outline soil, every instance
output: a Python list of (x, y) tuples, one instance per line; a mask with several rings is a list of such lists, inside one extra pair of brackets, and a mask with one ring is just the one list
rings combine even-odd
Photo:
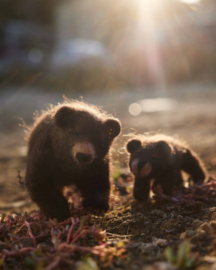
[[(95, 224), (106, 232), (107, 238), (102, 242), (121, 250), (121, 244), (124, 250), (118, 254), (113, 255), (108, 263), (105, 263), (94, 254), (91, 261), (84, 255), (72, 253), (70, 260), (73, 260), (73, 264), (61, 263), (64, 259), (62, 254), (57, 265), (51, 265), (27, 264), (26, 260), (33, 260), (32, 252), (27, 252), (21, 256), (3, 256), (0, 260), (0, 266), (4, 269), (127, 269), (135, 270), (142, 269), (152, 270), (173, 269), (216, 269), (216, 194), (215, 190), (216, 184), (215, 180), (216, 170), (216, 124), (215, 93), (207, 94), (203, 93), (195, 97), (186, 95), (178, 97), (178, 109), (173, 112), (142, 114), (136, 117), (129, 116), (125, 111), (116, 111), (124, 127), (122, 135), (114, 145), (112, 154), (113, 158), (113, 188), (111, 204), (111, 210), (103, 217), (90, 216), (81, 209), (72, 204), (72, 215), (86, 221), (81, 225), (91, 226)], [(152, 197), (151, 201), (147, 204), (138, 204), (132, 197), (133, 176), (129, 172), (127, 165), (128, 157), (124, 148), (125, 143), (135, 128), (135, 133), (152, 132), (162, 131), (168, 135), (177, 136), (187, 141), (203, 160), (207, 167), (210, 175), (209, 184), (196, 188), (192, 186), (180, 192), (181, 200), (177, 203), (161, 201), (157, 198)], [(23, 137), (23, 130), (8, 124), (7, 118), (12, 119), (7, 111), (4, 119), (5, 123), (0, 124), (5, 127), (0, 135), (1, 142), (0, 163), (0, 211), (1, 215), (11, 216), (15, 213), (19, 218), (25, 212), (34, 214), (38, 207), (32, 203), (22, 183), (22, 178), (25, 174), (26, 158), (26, 143)], [(97, 245), (99, 241), (95, 241), (88, 235), (77, 242), (80, 246), (87, 246), (91, 247)], [(3, 227), (7, 225), (8, 220), (2, 218), (0, 229), (0, 247), (4, 254), (3, 243), (7, 237), (2, 235)], [(16, 230), (27, 220), (33, 218), (29, 216), (16, 224)], [(53, 243), (50, 238), (45, 241), (47, 246), (52, 247)], [(27, 248), (33, 245), (26, 243)]]

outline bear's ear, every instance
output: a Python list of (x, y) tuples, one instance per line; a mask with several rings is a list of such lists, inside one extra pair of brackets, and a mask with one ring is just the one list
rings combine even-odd
[(55, 116), (55, 122), (58, 127), (64, 128), (68, 126), (72, 117), (71, 117), (74, 112), (75, 111), (71, 108), (66, 106), (61, 107), (56, 113)]
[(134, 139), (130, 141), (127, 143), (127, 151), (130, 153), (132, 153), (140, 147), (142, 146), (140, 145), (142, 145), (140, 140)]
[(117, 135), (118, 136), (121, 130), (121, 126), (120, 122), (116, 119), (109, 119), (105, 121), (104, 126), (105, 124), (105, 129), (107, 130), (108, 136), (110, 139), (114, 139)]
[(165, 141), (159, 141), (156, 145), (156, 149), (158, 152), (158, 154), (165, 158), (170, 156), (171, 154), (171, 149), (167, 142)]

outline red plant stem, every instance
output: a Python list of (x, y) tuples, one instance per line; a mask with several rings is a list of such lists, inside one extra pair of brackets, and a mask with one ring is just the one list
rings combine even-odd
[(65, 229), (64, 227), (63, 231), (60, 231), (58, 228), (58, 233), (57, 237), (58, 241), (61, 237), (61, 236), (65, 234)]
[(75, 222), (74, 218), (71, 218), (71, 222), (72, 224), (68, 233), (66, 243), (69, 244), (70, 239), (73, 228), (75, 224)]
[(27, 228), (26, 222), (31, 225), (34, 225), (32, 224), (36, 225), (37, 225), (37, 226), (41, 231), (41, 228), (37, 222), (32, 222), (28, 223), (26, 220), (21, 227), (16, 231), (16, 234), (22, 230), (24, 226), (25, 227), (26, 226)]
[(48, 235), (47, 233), (42, 233), (44, 232), (40, 233), (40, 235), (36, 236), (35, 239), (38, 239)]
[(33, 251), (36, 249), (32, 247), (26, 247), (21, 249), (13, 251), (4, 250), (1, 252), (7, 256), (11, 257), (12, 256), (17, 256), (27, 253), (25, 252)]
[(49, 265), (45, 268), (45, 270), (49, 270), (56, 269), (56, 268), (60, 262), (60, 261), (61, 260), (59, 256), (58, 259), (57, 257), (55, 261), (54, 261)]
[(26, 226), (25, 222), (16, 232), (16, 234), (22, 230), (22, 228)]
[(67, 249), (71, 251), (71, 252), (73, 251), (88, 252), (92, 253), (93, 254), (98, 255), (100, 254), (99, 250), (100, 251), (99, 249), (95, 249), (95, 247), (85, 247), (73, 245), (69, 245), (65, 243), (64, 243), (60, 245), (59, 245), (57, 249), (60, 251), (65, 250), (63, 249)]
[(30, 222), (31, 225), (35, 224), (33, 225), (36, 225), (41, 231), (41, 226), (37, 223), (39, 222)]
[(13, 235), (10, 233), (6, 234), (11, 238), (15, 240), (19, 240), (20, 238), (17, 236)]
[(51, 231), (51, 235), (54, 239), (56, 236), (54, 233), (54, 228), (52, 226)]
[(0, 256), (1, 259), (3, 263), (4, 263), (6, 256), (5, 254), (2, 254), (2, 256)]
[(75, 243), (81, 236), (82, 238), (82, 235), (84, 235), (89, 231), (85, 230), (83, 231), (76, 236), (71, 242), (71, 244)]
[(65, 229), (62, 230), (64, 231), (61, 231), (58, 229), (57, 228), (58, 232), (58, 233), (57, 237), (54, 233), (54, 229), (52, 226), (51, 231), (51, 235), (52, 237), (57, 239), (58, 241), (61, 237), (61, 236), (65, 234)]
[[(108, 244), (104, 244), (94, 247), (85, 247), (73, 245), (69, 245), (65, 243), (61, 243), (56, 249), (56, 250), (53, 254), (47, 253), (48, 256), (52, 258), (56, 257), (56, 253), (65, 249), (70, 250), (71, 252), (75, 251), (82, 252), (89, 252), (96, 255), (100, 255), (102, 249), (103, 250), (107, 245)], [(2, 258), (16, 256), (20, 256), (28, 252), (37, 250), (33, 247), (24, 247), (24, 248), (17, 250), (13, 251), (9, 251), (4, 249), (2, 252)], [(55, 267), (53, 266), (54, 267), (49, 269), (53, 269)], [(49, 266), (51, 267), (51, 265)], [(56, 263), (57, 265), (57, 262)]]
[[(26, 239), (33, 239), (30, 237), (24, 237), (26, 236), (22, 237), (15, 236), (8, 234), (10, 237), (17, 241), (20, 241)], [(41, 233), (41, 234), (35, 237), (35, 239), (38, 239), (48, 235), (47, 233)], [(6, 245), (8, 244), (3, 243)]]
[(73, 237), (76, 237), (80, 232), (81, 231), (87, 229), (91, 228), (89, 227), (91, 226), (84, 226), (82, 227), (81, 227), (75, 232)]
[(28, 230), (29, 236), (31, 237), (33, 244), (33, 245), (36, 249), (37, 246), (36, 239), (31, 230), (30, 222), (29, 224), (26, 220), (24, 224), (26, 225), (26, 226)]
[(89, 233), (93, 235), (97, 234), (96, 233), (95, 231), (91, 230), (85, 230), (83, 231), (76, 236), (72, 241), (71, 244), (75, 243), (78, 239), (79, 238), (83, 236), (81, 235), (86, 235), (84, 234)]
[(8, 230), (10, 233), (10, 231), (12, 224), (13, 223), (9, 222)]
[(35, 213), (37, 214), (33, 217), (34, 220), (38, 219), (38, 220), (41, 225), (42, 221), (41, 223), (42, 219), (41, 221), (41, 215), (39, 213)]
[(72, 222), (69, 220), (70, 219), (66, 220), (60, 223), (58, 223), (59, 226), (66, 225), (68, 225)]

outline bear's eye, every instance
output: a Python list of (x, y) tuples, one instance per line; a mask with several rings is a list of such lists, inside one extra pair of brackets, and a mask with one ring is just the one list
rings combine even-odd
[(73, 136), (77, 136), (81, 133), (78, 131), (73, 131), (72, 134)]
[(112, 139), (112, 128), (110, 128), (109, 131), (108, 135), (108, 139)]
[(78, 131), (71, 131), (71, 130), (68, 132), (70, 136), (76, 136), (80, 135), (80, 132)]

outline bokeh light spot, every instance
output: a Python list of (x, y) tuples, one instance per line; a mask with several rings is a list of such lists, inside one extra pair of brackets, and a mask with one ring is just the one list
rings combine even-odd
[(138, 116), (142, 111), (142, 108), (140, 104), (136, 103), (132, 103), (129, 107), (129, 113), (134, 116)]

